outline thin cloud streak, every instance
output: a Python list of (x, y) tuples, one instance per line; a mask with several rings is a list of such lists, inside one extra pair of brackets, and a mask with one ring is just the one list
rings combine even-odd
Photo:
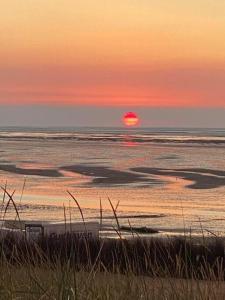
[(196, 107), (200, 106), (205, 107), (225, 107), (225, 68), (202, 68), (187, 67), (185, 68), (180, 68), (153, 70), (155, 69), (144, 70), (138, 69), (133, 71), (108, 69), (109, 70), (92, 70), (83, 68), (77, 69), (40, 69), (36, 70), (23, 68), (14, 70), (15, 69), (0, 70), (0, 103), (11, 104), (17, 103), (24, 104), (22, 103), (39, 104), (43, 103), (50, 104), (75, 105), (79, 104), (117, 106), (126, 105), (147, 106)]

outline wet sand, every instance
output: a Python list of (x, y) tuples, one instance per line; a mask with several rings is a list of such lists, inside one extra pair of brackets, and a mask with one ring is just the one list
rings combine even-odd
[(130, 169), (135, 172), (147, 174), (151, 175), (164, 176), (170, 176), (179, 178), (192, 181), (194, 182), (186, 186), (187, 188), (194, 189), (209, 189), (218, 188), (224, 186), (225, 186), (225, 171), (198, 168), (182, 169), (168, 169), (154, 168), (142, 167), (139, 167), (135, 168)]
[[(66, 141), (97, 142), (125, 142), (126, 135), (122, 134), (111, 136), (113, 135), (103, 135), (105, 136), (92, 135), (86, 136), (74, 133), (63, 135), (55, 133), (46, 135), (46, 134), (33, 135), (32, 133), (27, 134), (22, 136), (12, 135), (1, 133), (0, 136), (0, 140), (23, 141), (27, 141), (31, 140), (33, 141), (37, 140), (37, 141), (41, 140), (46, 141), (46, 140), (53, 141)], [(134, 143), (141, 143), (172, 144), (183, 144), (196, 145), (194, 144), (203, 145), (213, 145), (211, 146), (218, 145), (225, 146), (225, 140), (223, 136), (223, 138), (217, 137), (216, 138), (210, 137), (205, 138), (203, 137), (198, 137), (194, 138), (188, 137), (182, 140), (179, 136), (177, 137), (171, 137), (167, 138), (158, 136), (158, 137), (153, 136), (150, 135), (146, 137), (137, 137), (130, 135), (130, 141)]]
[(15, 165), (9, 164), (3, 164), (5, 165), (0, 165), (0, 170), (3, 171), (12, 173), (16, 174), (25, 175), (35, 176), (52, 177), (62, 177), (64, 176), (54, 169), (36, 169), (20, 168)]
[[(0, 170), (3, 171), (23, 175), (32, 176), (53, 177), (51, 178), (64, 177), (61, 171), (68, 171), (90, 177), (90, 181), (89, 185), (123, 185), (139, 183), (143, 183), (143, 187), (154, 184), (162, 184), (167, 182), (163, 180), (163, 176), (169, 176), (186, 180), (194, 182), (189, 184), (186, 187), (190, 189), (213, 189), (225, 186), (225, 171), (221, 170), (198, 168), (180, 168), (172, 169), (158, 168), (140, 167), (132, 168), (128, 171), (122, 171), (103, 166), (81, 164), (77, 165), (63, 166), (58, 169), (22, 168), (12, 164), (0, 164)], [(154, 178), (154, 176), (161, 176), (161, 178)]]
[(111, 185), (119, 185), (144, 182), (153, 183), (157, 184), (158, 183), (162, 183), (160, 180), (152, 178), (148, 178), (147, 176), (130, 172), (121, 171), (112, 169), (104, 166), (100, 166), (80, 165), (71, 165), (73, 166), (68, 166), (62, 167), (59, 169), (81, 174), (86, 176), (97, 177), (92, 180), (91, 184), (96, 185), (94, 184)]
[(183, 168), (185, 169), (181, 168), (183, 169), (179, 169), (180, 171), (200, 173), (209, 174), (220, 176), (221, 176), (225, 177), (225, 171), (220, 170), (216, 170), (201, 168)]
[[(137, 183), (149, 184), (162, 184), (164, 181), (161, 179), (145, 177), (142, 173), (154, 176), (170, 176), (192, 181), (194, 182), (186, 186), (187, 188), (194, 189), (209, 189), (218, 188), (225, 185), (225, 171), (199, 168), (172, 169), (149, 168), (145, 167), (131, 168), (130, 170), (133, 172), (127, 172), (111, 169), (107, 167), (101, 166), (78, 165), (69, 166), (63, 167), (60, 169), (88, 176), (95, 177), (92, 181), (92, 185), (98, 184), (113, 185)], [(135, 172), (138, 174), (132, 173)]]

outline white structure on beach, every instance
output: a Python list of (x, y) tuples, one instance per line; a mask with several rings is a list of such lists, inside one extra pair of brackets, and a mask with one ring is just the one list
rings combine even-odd
[(69, 223), (57, 222), (35, 221), (25, 221), (5, 220), (2, 224), (0, 233), (1, 237), (5, 236), (8, 233), (13, 233), (17, 235), (25, 234), (26, 238), (29, 240), (36, 240), (43, 237), (55, 237), (66, 234), (71, 234), (77, 238), (86, 238), (90, 239), (99, 237), (99, 222), (73, 222)]

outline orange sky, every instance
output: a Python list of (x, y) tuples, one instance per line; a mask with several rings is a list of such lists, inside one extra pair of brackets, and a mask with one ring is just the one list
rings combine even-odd
[(105, 105), (120, 106), (124, 105), (174, 107), (194, 107), (198, 106), (213, 107), (225, 107), (225, 20), (224, 16), (225, 6), (225, 1), (206, 0), (190, 1), (173, 0), (169, 1), (161, 0), (110, 0), (7, 0), (1, 5), (0, 20), (0, 103), (35, 103)]

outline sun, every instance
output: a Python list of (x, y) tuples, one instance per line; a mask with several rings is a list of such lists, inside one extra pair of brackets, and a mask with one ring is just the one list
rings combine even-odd
[(139, 119), (137, 115), (133, 112), (128, 112), (124, 114), (123, 119), (124, 124), (129, 127), (135, 126), (139, 123)]

